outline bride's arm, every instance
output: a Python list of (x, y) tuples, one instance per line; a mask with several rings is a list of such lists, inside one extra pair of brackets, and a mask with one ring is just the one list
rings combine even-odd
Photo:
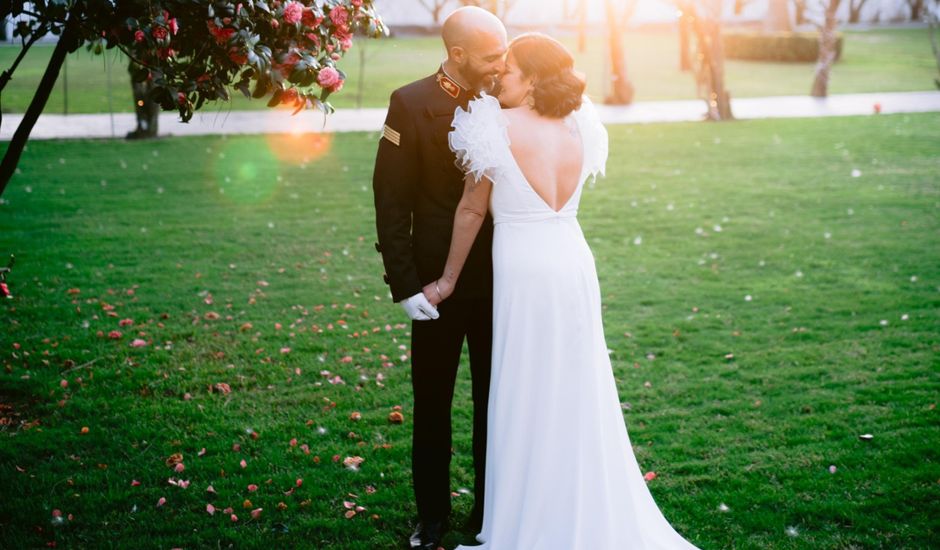
[(468, 174), (465, 179), (464, 191), (455, 213), (451, 244), (443, 275), (437, 280), (425, 286), (423, 290), (429, 301), (435, 306), (444, 300), (452, 294), (462, 269), (487, 213), (492, 183), (486, 176), (478, 182), (474, 180), (472, 174)]

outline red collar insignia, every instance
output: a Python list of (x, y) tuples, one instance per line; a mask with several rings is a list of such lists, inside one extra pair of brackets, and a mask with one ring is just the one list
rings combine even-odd
[(442, 72), (437, 74), (437, 80), (442, 90), (450, 96), (455, 99), (459, 96), (461, 88), (457, 83)]

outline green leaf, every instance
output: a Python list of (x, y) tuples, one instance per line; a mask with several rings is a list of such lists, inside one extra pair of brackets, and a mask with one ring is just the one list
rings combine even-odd
[(277, 106), (280, 102), (283, 92), (281, 89), (277, 89), (274, 93), (272, 97), (267, 104), (268, 107), (273, 107)]

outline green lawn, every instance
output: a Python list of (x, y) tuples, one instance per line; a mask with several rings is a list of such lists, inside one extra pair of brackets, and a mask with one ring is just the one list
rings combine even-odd
[[(156, 141), (56, 141), (31, 143), (0, 205), (0, 254), (19, 258), (9, 283), (16, 299), (2, 301), (0, 402), (0, 548), (37, 548), (55, 540), (60, 548), (307, 548), (361, 550), (401, 548), (413, 516), (409, 466), (411, 414), (408, 329), (381, 280), (382, 267), (375, 251), (370, 177), (377, 135), (343, 133), (328, 141), (301, 143), (301, 159), (293, 137), (184, 138)], [(626, 419), (641, 467), (658, 473), (650, 488), (672, 525), (702, 548), (777, 549), (928, 548), (938, 540), (940, 485), (937, 357), (940, 350), (940, 184), (940, 114), (613, 127), (608, 177), (585, 192), (580, 218), (599, 265), (607, 336)], [(471, 486), (469, 378), (463, 367), (455, 402), (454, 490)], [(469, 538), (459, 530), (472, 504), (469, 495), (456, 496), (452, 545)], [(165, 462), (181, 452), (186, 471), (177, 474)], [(394, 406), (403, 407), (404, 425), (387, 422)], [(344, 500), (367, 508), (348, 520)], [(347, 456), (365, 459), (357, 472), (343, 466)], [(190, 480), (186, 489), (168, 484), (168, 478)], [(229, 384), (232, 393), (209, 391), (217, 383)], [(221, 511), (231, 505), (238, 523)]]
[[(830, 89), (831, 93), (933, 90), (936, 68), (930, 47), (927, 29), (880, 29), (845, 32), (844, 58), (834, 67)], [(444, 54), (438, 38), (394, 38), (381, 40), (359, 40), (340, 65), (350, 76), (344, 90), (331, 100), (337, 107), (384, 107), (391, 91), (403, 84), (433, 72)], [(64, 89), (68, 89), (68, 113), (120, 112), (132, 110), (132, 97), (123, 54), (115, 50), (99, 57), (81, 49), (69, 57), (67, 75), (62, 74), (44, 112), (63, 113), (66, 109)], [(678, 38), (673, 32), (634, 31), (627, 34), (625, 42), (628, 72), (636, 87), (636, 100), (695, 99), (694, 81), (691, 75), (678, 71)], [(814, 63), (778, 63), (727, 61), (727, 86), (734, 97), (751, 97), (808, 94), (813, 80)], [(24, 112), (32, 97), (52, 50), (51, 45), (40, 45), (31, 50), (4, 91), (2, 105), (3, 112)], [(588, 41), (587, 51), (577, 55), (577, 65), (588, 74), (589, 94), (602, 99), (605, 79), (605, 43), (601, 37)], [(267, 101), (249, 100), (238, 94), (229, 107), (226, 103), (209, 104), (206, 109), (265, 109)], [(0, 47), (0, 67), (8, 68), (19, 51), (19, 47)], [(573, 49), (577, 47), (573, 36), (562, 39)], [(366, 60), (364, 78), (360, 78), (361, 57)], [(105, 65), (111, 65), (110, 77)]]

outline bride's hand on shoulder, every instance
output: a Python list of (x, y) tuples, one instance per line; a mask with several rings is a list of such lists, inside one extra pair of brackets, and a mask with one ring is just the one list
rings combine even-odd
[(430, 283), (423, 288), (423, 292), (430, 303), (436, 307), (453, 293), (453, 288), (445, 281), (439, 279)]

